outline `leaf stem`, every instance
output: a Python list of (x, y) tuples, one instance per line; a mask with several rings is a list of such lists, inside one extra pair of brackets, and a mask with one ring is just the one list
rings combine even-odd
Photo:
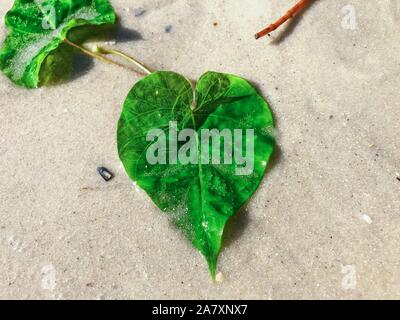
[(299, 1), (280, 18), (275, 22), (266, 27), (266, 28), (255, 34), (255, 38), (258, 39), (268, 34), (277, 29), (288, 20), (304, 8), (305, 8), (310, 1), (311, 0), (301, 0)]
[(116, 55), (121, 57), (140, 68), (142, 70), (146, 73), (149, 74), (153, 73), (152, 72), (150, 69), (140, 62), (134, 58), (123, 52), (115, 49), (100, 47), (101, 46), (97, 46), (98, 53), (99, 52), (103, 54), (111, 54)]
[(102, 55), (85, 48), (65, 38), (63, 42), (79, 50), (83, 53), (93, 58), (98, 59), (98, 60), (106, 63), (115, 65), (136, 73), (141, 76), (145, 76), (145, 74), (144, 74), (126, 66), (123, 64), (108, 58)]

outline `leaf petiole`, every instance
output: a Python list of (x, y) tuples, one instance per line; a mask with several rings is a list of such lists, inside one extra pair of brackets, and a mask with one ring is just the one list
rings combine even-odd
[(147, 75), (141, 72), (140, 72), (128, 67), (123, 64), (108, 58), (103, 55), (85, 48), (85, 47), (79, 45), (65, 38), (63, 42), (79, 50), (83, 53), (93, 58), (98, 59), (98, 60), (106, 63), (115, 65), (134, 72), (141, 76)]
[(121, 51), (109, 48), (105, 48), (103, 47), (97, 46), (96, 51), (102, 54), (111, 54), (116, 55), (121, 57), (140, 68), (142, 70), (148, 75), (152, 73), (152, 72), (150, 69), (140, 62), (136, 60), (136, 59)]

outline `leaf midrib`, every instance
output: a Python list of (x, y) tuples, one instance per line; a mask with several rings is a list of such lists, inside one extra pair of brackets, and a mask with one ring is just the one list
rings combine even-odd
[[(196, 135), (196, 145), (198, 152), (198, 176), (199, 180), (200, 200), (200, 212), (201, 210), (202, 224), (205, 220), (205, 217), (203, 207), (204, 196), (203, 195), (203, 184), (202, 173), (201, 154), (199, 146), (199, 141), (198, 134), (197, 134)], [(197, 131), (197, 127), (194, 114), (194, 110), (192, 110), (189, 105), (189, 113), (190, 111), (193, 127), (196, 133), (197, 133)], [(209, 244), (209, 239), (206, 232), (203, 228), (203, 225), (201, 228), (204, 237), (207, 239), (206, 244), (209, 253), (212, 254), (211, 248)], [(197, 103), (196, 91), (194, 86), (192, 86), (193, 97), (192, 99), (191, 106), (193, 103)]]

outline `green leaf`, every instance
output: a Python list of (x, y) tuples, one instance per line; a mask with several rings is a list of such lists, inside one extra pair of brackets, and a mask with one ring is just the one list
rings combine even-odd
[(36, 88), (39, 84), (40, 69), (43, 62), (50, 53), (59, 47), (66, 37), (69, 30), (76, 27), (88, 25), (94, 25), (111, 24), (116, 21), (116, 16), (112, 7), (108, 0), (16, 0), (12, 9), (8, 11), (5, 18), (5, 22), (9, 32), (0, 51), (0, 68), (15, 84), (30, 88)]
[[(236, 76), (212, 72), (208, 72), (199, 79), (194, 92), (191, 84), (185, 77), (173, 72), (155, 72), (135, 84), (126, 99), (119, 122), (117, 135), (119, 155), (130, 178), (145, 190), (159, 208), (169, 214), (176, 226), (181, 229), (207, 260), (211, 276), (215, 277), (218, 253), (219, 255), (224, 227), (230, 217), (235, 214), (256, 190), (262, 179), (275, 144), (273, 133), (273, 121), (271, 112), (267, 103), (246, 80)], [(220, 133), (224, 128), (231, 132), (235, 129), (242, 129), (243, 140), (247, 129), (254, 129), (254, 141), (253, 170), (247, 174), (238, 174), (238, 170), (241, 166), (234, 161), (229, 165), (222, 156), (219, 164), (211, 162), (211, 155), (218, 149), (223, 156), (225, 138), (220, 137), (220, 147), (209, 144), (203, 144), (201, 137), (202, 129), (217, 129)], [(171, 121), (176, 123), (178, 133), (185, 129), (192, 129), (196, 132), (194, 144), (190, 144), (196, 152), (188, 151), (185, 155), (197, 157), (198, 163), (186, 163), (184, 158), (178, 158), (175, 165), (169, 154), (174, 148)], [(168, 158), (167, 164), (149, 162), (147, 157), (151, 150), (159, 159)], [(233, 158), (245, 150), (250, 140), (245, 139), (241, 150), (233, 147)], [(147, 136), (151, 129), (158, 129), (159, 135), (152, 140)], [(177, 149), (181, 150), (191, 139), (178, 142)], [(166, 143), (165, 150), (161, 147), (164, 137)], [(209, 163), (200, 161), (204, 157)]]

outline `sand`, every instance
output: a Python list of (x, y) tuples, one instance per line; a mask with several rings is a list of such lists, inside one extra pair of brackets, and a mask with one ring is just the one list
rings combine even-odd
[[(0, 75), (0, 148), (1, 170), (0, 197), (0, 298), (33, 299), (147, 299), (155, 298), (328, 299), (367, 299), (400, 298), (400, 105), (399, 100), (400, 72), (400, 3), (396, 0), (364, 1), (318, 0), (299, 18), (275, 34), (274, 38), (255, 41), (253, 35), (284, 12), (296, 0), (229, 0), (225, 1), (201, 0), (156, 0), (144, 1), (112, 0), (124, 28), (114, 46), (130, 53), (156, 70), (174, 70), (194, 79), (209, 70), (233, 73), (249, 79), (269, 102), (276, 118), (278, 149), (260, 188), (244, 210), (229, 225), (220, 258), (218, 281), (212, 284), (203, 258), (168, 221), (146, 195), (132, 184), (123, 170), (116, 151), (116, 126), (123, 100), (139, 77), (120, 68), (81, 58), (73, 81), (57, 86), (28, 90), (14, 87), (5, 76)], [(106, 184), (95, 171), (101, 164), (115, 173), (115, 178)], [(0, 1), (0, 18), (12, 6), (12, 0)], [(135, 16), (134, 9), (145, 8), (143, 15)], [(0, 40), (5, 37), (6, 31), (3, 25), (0, 29)]]

